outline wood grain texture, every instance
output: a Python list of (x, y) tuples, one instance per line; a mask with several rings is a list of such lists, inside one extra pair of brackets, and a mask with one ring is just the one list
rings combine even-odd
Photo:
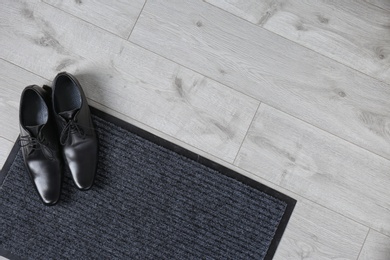
[(38, 3), (34, 5), (9, 1), (7, 8), (2, 8), (0, 12), (6, 24), (0, 28), (0, 32), (5, 36), (0, 38), (0, 56), (43, 77), (51, 79), (61, 70), (65, 70), (76, 75), (80, 80), (88, 97), (108, 107), (112, 107), (124, 114), (181, 140), (229, 161), (233, 161), (259, 104), (256, 100), (224, 86), (212, 80), (134, 45), (107, 32), (44, 3)]
[(205, 2), (209, 3), (219, 8), (255, 24), (262, 25), (266, 19), (267, 19), (281, 7), (279, 7), (281, 0), (263, 0), (265, 1), (247, 0), (205, 0)]
[(390, 181), (389, 169), (390, 165), (389, 161), (305, 123), (266, 105), (262, 104), (254, 120), (235, 162), (239, 167), (258, 174), (266, 179), (302, 196), (308, 198), (341, 214), (382, 232), (390, 235), (390, 189), (388, 188)]
[(390, 237), (384, 235), (380, 233), (373, 230), (370, 230), (359, 257), (358, 260), (386, 260), (390, 259)]
[(184, 2), (176, 0), (166, 1), (152, 0), (147, 2), (143, 12), (131, 36), (130, 40), (231, 87), (258, 99), (263, 102), (297, 117), (316, 126), (385, 157), (390, 159), (390, 86), (358, 72), (339, 63), (243, 20), (201, 1)]
[(127, 39), (136, 22), (144, 4), (145, 0), (134, 0), (130, 1), (120, 0), (113, 1), (95, 0), (76, 0), (72, 1), (50, 0), (42, 0), (45, 2), (67, 12), (113, 33), (123, 38)]
[[(79, 70), (77, 75), (90, 98), (133, 118), (156, 129), (172, 136), (182, 141), (232, 162), (234, 159), (259, 104), (257, 101), (229, 89), (216, 82), (170, 62), (160, 57), (153, 55), (140, 48), (129, 45), (112, 64), (112, 68), (108, 74), (96, 67)], [(107, 88), (108, 85), (116, 87)]]
[(300, 199), (298, 203), (274, 258), (274, 260), (285, 260), (310, 259), (314, 260), (337, 259), (356, 259), (366, 236), (368, 228), (317, 205), (308, 201)]
[(386, 0), (363, 0), (366, 2), (372, 4), (385, 10), (390, 11), (390, 1)]
[(362, 1), (330, 1), (326, 0), (314, 1), (298, 1), (276, 0), (262, 1), (252, 0), (248, 1), (234, 0), (206, 0), (210, 3), (260, 26), (322, 54), (390, 84), (390, 12), (366, 2)]

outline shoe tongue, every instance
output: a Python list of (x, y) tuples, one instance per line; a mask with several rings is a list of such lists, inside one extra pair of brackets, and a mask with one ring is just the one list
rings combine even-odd
[(26, 128), (30, 133), (33, 137), (37, 137), (39, 134), (39, 133), (44, 125), (43, 123), (42, 125), (26, 126)]
[(80, 109), (75, 109), (73, 110), (72, 110), (61, 112), (59, 114), (61, 117), (68, 121), (73, 118), (74, 118), (74, 117), (79, 110)]

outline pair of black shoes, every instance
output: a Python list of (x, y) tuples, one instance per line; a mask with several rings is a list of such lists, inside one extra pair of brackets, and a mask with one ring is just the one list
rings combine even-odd
[(20, 139), (24, 161), (28, 172), (38, 193), (44, 204), (53, 205), (57, 203), (61, 192), (63, 169), (67, 165), (77, 187), (81, 190), (88, 190), (93, 184), (97, 166), (97, 158), (98, 148), (96, 134), (94, 130), (89, 107), (84, 93), (77, 79), (69, 73), (61, 72), (55, 78), (51, 89), (47, 86), (41, 87), (34, 85), (26, 87), (21, 95), (19, 117), (21, 134)]

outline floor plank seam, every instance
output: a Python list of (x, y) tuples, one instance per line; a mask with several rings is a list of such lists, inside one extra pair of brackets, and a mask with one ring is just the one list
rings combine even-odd
[(371, 229), (370, 227), (369, 230), (368, 230), (365, 238), (361, 247), (358, 255), (356, 259), (357, 260), (359, 260), (360, 256), (365, 244)]
[[(76, 16), (56, 7), (44, 2), (46, 4), (54, 8), (70, 15), (89, 24), (101, 29), (121, 39), (129, 42), (143, 49), (153, 53), (163, 58), (190, 70), (199, 74), (205, 77), (221, 84), (224, 86), (229, 88), (248, 97), (250, 97), (254, 99), (271, 107), (276, 108), (270, 105), (247, 94), (241, 92), (225, 84), (224, 84), (217, 80), (204, 75), (196, 70), (192, 69), (162, 55), (148, 49), (138, 44), (133, 42), (130, 40), (131, 34), (129, 35), (129, 39), (125, 39), (115, 34), (96, 25), (82, 19)], [(278, 110), (283, 112), (291, 116), (317, 128), (336, 137), (341, 139), (358, 147), (365, 150), (370, 152), (380, 157), (390, 161), (390, 158), (387, 158), (372, 151), (362, 147), (356, 144), (327, 131), (303, 120), (284, 111), (277, 109)], [(244, 21), (252, 25), (258, 26), (252, 23), (226, 11), (207, 2), (207, 4), (215, 8), (217, 8), (229, 14), (239, 18)], [(148, 0), (146, 0), (137, 20), (138, 20)], [(286, 38), (290, 42), (296, 44), (301, 45)], [(319, 53), (319, 54), (328, 59), (332, 59)], [(309, 50), (314, 52), (316, 52), (304, 46), (302, 46)], [(356, 71), (365, 75), (367, 75), (361, 72), (354, 69)], [(135, 24), (132, 30), (133, 31), (136, 25)], [(378, 80), (370, 76), (369, 77), (373, 79)], [(264, 29), (263, 27), (257, 26), (260, 28)], [(386, 81), (382, 83), (387, 84)], [(7, 60), (3, 59), (4, 60), (8, 62)], [(340, 64), (347, 66), (341, 63)], [(271, 32), (274, 34), (276, 33)], [(283, 36), (278, 35), (281, 37)], [(36, 75), (38, 74), (33, 73)], [(43, 76), (38, 75), (41, 77)], [(389, 87), (390, 89), (390, 84)]]
[(383, 8), (383, 7), (378, 5), (373, 2), (367, 1), (363, 1), (368, 4), (376, 7), (390, 14), (390, 10)]
[[(129, 40), (131, 43), (145, 50), (153, 53), (165, 59), (175, 63), (183, 67), (199, 74), (205, 77), (206, 78), (216, 82), (236, 92), (256, 100), (264, 104), (284, 113), (294, 118), (312, 126), (324, 132), (336, 137), (357, 147), (389, 161), (390, 161), (390, 158), (387, 158), (372, 151), (362, 147), (337, 135), (327, 131), (302, 119), (287, 112), (279, 109), (265, 102), (245, 93), (233, 88), (232, 87), (221, 82), (220, 81), (205, 75), (194, 69), (188, 67), (171, 59), (144, 47), (143, 46)], [(389, 87), (390, 89), (390, 84)]]
[[(183, 67), (188, 69), (214, 81), (219, 83), (226, 87), (228, 87), (233, 90), (244, 95), (252, 98), (271, 107), (276, 108), (268, 104), (249, 95), (232, 88), (228, 85), (224, 84), (219, 81), (204, 75), (201, 73), (195, 70), (183, 65), (164, 56), (148, 49), (140, 45), (135, 43), (130, 40), (131, 34), (129, 35), (129, 39), (125, 39), (115, 34), (96, 25), (82, 19), (74, 15), (56, 7), (45, 2), (43, 3), (70, 15), (91, 25), (101, 29), (119, 38), (120, 39), (125, 40), (143, 49), (153, 53)], [(317, 128), (323, 131), (341, 139), (358, 147), (365, 150), (370, 152), (380, 157), (390, 161), (390, 158), (387, 158), (372, 151), (362, 147), (356, 144), (327, 131), (323, 130), (323, 129), (309, 123), (304, 120), (290, 114), (284, 111), (276, 109), (283, 112), (291, 116)], [(267, 30), (264, 28), (256, 25), (242, 18), (228, 12), (218, 7), (206, 2), (207, 4), (224, 12), (234, 16), (250, 24), (261, 28)], [(387, 85), (388, 84), (359, 71), (355, 69), (351, 68), (352, 69), (369, 77), (375, 80), (377, 80)], [(147, 2), (147, 0), (145, 0), (144, 6), (143, 6), (141, 11), (137, 19), (137, 23), (141, 13), (142, 13)], [(285, 39), (292, 43), (296, 44), (301, 45), (286, 38)], [(317, 53), (326, 58), (333, 60), (333, 59), (319, 53)], [(316, 52), (304, 46), (303, 47), (311, 51)], [(133, 33), (136, 23), (132, 30)], [(345, 65), (337, 61), (335, 61), (345, 66)], [(13, 64), (21, 68), (23, 68), (15, 64)], [(283, 36), (276, 34), (283, 38)], [(2, 58), (3, 60), (8, 61)], [(274, 34), (276, 33), (270, 32)], [(36, 73), (32, 73), (36, 75)], [(43, 76), (37, 75), (41, 77)], [(12, 64), (14, 63), (9, 62)], [(390, 84), (389, 87), (390, 89)]]
[(12, 143), (14, 143), (14, 140), (11, 140), (5, 137), (1, 136), (0, 135), (0, 139), (2, 139), (6, 141), (8, 141)]
[(244, 143), (249, 131), (251, 128), (257, 114), (262, 103), (263, 102), (259, 102), (259, 103), (250, 123), (248, 129), (247, 129), (243, 139), (240, 145), (236, 155), (232, 163), (233, 165), (237, 165), (235, 164), (238, 156), (241, 150), (243, 143)]
[(127, 38), (126, 39), (126, 40), (130, 40), (129, 39), (132, 34), (132, 31), (133, 33), (135, 27), (136, 27), (138, 21), (142, 13), (147, 2), (147, 0), (145, 0), (145, 1), (142, 7), (136, 20), (133, 27), (130, 32)]
[[(306, 49), (316, 53), (324, 57), (340, 64), (366, 76), (370, 78), (378, 81), (387, 85), (389, 85), (389, 89), (390, 87), (390, 83), (384, 81), (380, 79), (374, 77), (365, 73), (339, 61), (327, 56), (299, 43), (285, 37), (284, 36), (269, 30), (259, 25), (253, 23), (243, 18), (238, 16), (210, 3), (205, 1), (202, 1), (207, 4), (224, 12), (250, 24), (253, 26), (255, 26), (265, 30), (284, 39), (289, 41), (289, 42), (300, 46)], [(369, 3), (370, 5), (379, 7), (371, 3)], [(382, 8), (380, 9), (382, 9), (388, 12), (388, 11)]]
[[(247, 176), (251, 175), (260, 178), (260, 182), (266, 182), (271, 183), (277, 187), (276, 189), (281, 188), (279, 189), (285, 190), (299, 197), (303, 198), (312, 203), (323, 208), (352, 221), (367, 228), (378, 232), (386, 236), (388, 236), (385, 234), (350, 217), (346, 216), (341, 213), (329, 208), (326, 206), (310, 199), (310, 198), (306, 197), (276, 183), (267, 180), (257, 174), (252, 173), (238, 166), (219, 157), (209, 153), (199, 148), (193, 146), (185, 142), (179, 140), (172, 136), (162, 132), (161, 131), (143, 123), (135, 119), (116, 110), (89, 98), (86, 98), (100, 105), (134, 121), (141, 125), (145, 126), (153, 130), (155, 134), (163, 138), (164, 135), (167, 135), (171, 137), (174, 143), (180, 145), (184, 144), (191, 148), (189, 149), (197, 154), (199, 150), (207, 156), (216, 157), (218, 160), (227, 164), (227, 167), (232, 166), (237, 168)], [(256, 115), (259, 108), (262, 103), (259, 103), (258, 107), (254, 116), (252, 120), (251, 125), (252, 125), (253, 120)], [(295, 198), (298, 202), (299, 204), (299, 199)], [(249, 127), (247, 132), (249, 131), (250, 127)], [(42, 77), (39, 74), (38, 76)], [(10, 141), (13, 142), (15, 141)]]
[[(225, 160), (219, 157), (194, 146), (190, 144), (180, 140), (173, 136), (163, 132), (159, 130), (140, 121), (133, 118), (132, 117), (122, 113), (99, 102), (87, 97), (88, 100), (92, 100), (92, 101), (121, 115), (122, 116), (126, 117), (133, 121), (137, 123), (138, 127), (142, 128), (148, 128), (152, 130), (154, 134), (160, 137), (165, 139), (163, 135), (169, 136), (174, 141), (172, 142), (180, 146), (183, 146), (183, 144), (189, 147), (192, 152), (199, 154), (198, 150), (202, 153), (203, 153), (212, 157), (214, 157), (223, 162), (229, 165), (234, 165), (233, 163)], [(240, 169), (242, 168), (237, 167)], [(145, 130), (148, 131), (147, 129)]]
[[(339, 136), (325, 130), (306, 121), (279, 109), (273, 106), (247, 94), (237, 90), (229, 86), (224, 84), (217, 80), (204, 75), (201, 73), (197, 71), (186, 66), (176, 62), (162, 55), (148, 49), (138, 44), (133, 42), (130, 40), (127, 41), (149, 52), (153, 53), (158, 56), (170, 61), (194, 72), (220, 84), (234, 91), (243, 95), (251, 98), (257, 101), (265, 104), (292, 117), (303, 122), (312, 126), (324, 132), (334, 136), (359, 148), (367, 151), (373, 154), (389, 161), (390, 161), (390, 159), (376, 153), (372, 151), (362, 147)], [(9, 61), (2, 57), (0, 57), (0, 59), (4, 60), (4, 61), (20, 68), (31, 73), (44, 79), (50, 82), (52, 81), (38, 74), (16, 64)], [(106, 31), (114, 35), (120, 39), (124, 40), (124, 39), (108, 31)], [(95, 102), (102, 105), (104, 105), (94, 100), (93, 101)], [(61, 10), (55, 7), (53, 7), (61, 11), (63, 10)], [(48, 5), (50, 4), (44, 3)], [(68, 12), (62, 11), (66, 13)], [(81, 20), (83, 19), (77, 18)], [(94, 26), (96, 25), (90, 24)], [(95, 26), (99, 28), (101, 27)]]
[(121, 40), (127, 41), (126, 40), (126, 38), (124, 38), (110, 31), (99, 26), (81, 18), (71, 13), (59, 8), (59, 7), (52, 5), (44, 1), (43, 2), (43, 3), (62, 12), (67, 14), (79, 20), (89, 24), (93, 26), (111, 34)]
[[(367, 229), (376, 231), (386, 236), (388, 235), (384, 234), (369, 226), (356, 220), (328, 207), (313, 200), (303, 195), (297, 193), (285, 187), (281, 186), (278, 184), (268, 180), (256, 174), (250, 172), (235, 165), (232, 165), (235, 167), (239, 169), (240, 169), (241, 173), (245, 173), (245, 176), (248, 176), (248, 177), (253, 179), (254, 178), (249, 176), (253, 176), (260, 178), (259, 182), (270, 185), (266, 183), (271, 183), (271, 184), (276, 186), (278, 188), (273, 188), (281, 192), (283, 192), (277, 189), (280, 188), (283, 190), (287, 191), (291, 194), (293, 198), (297, 200), (297, 204), (301, 203), (300, 202), (300, 198), (302, 198), (312, 203), (317, 206), (324, 208), (324, 209), (329, 211), (353, 222), (359, 225), (367, 228)], [(265, 181), (265, 183), (263, 182), (261, 181)]]
[(289, 113), (274, 107), (274, 106), (271, 105), (264, 102), (261, 102), (273, 108), (294, 118), (297, 120), (301, 120), (300, 121), (310, 125), (311, 126), (316, 128), (327, 134), (331, 135), (341, 140), (357, 147), (373, 154), (379, 157), (388, 161), (390, 161), (390, 158), (387, 158), (383, 156), (365, 148), (353, 142), (347, 140), (337, 135), (327, 131), (300, 118)]
[(329, 208), (326, 206), (307, 197), (297, 193), (285, 187), (281, 186), (277, 184), (252, 173), (248, 172), (245, 170), (237, 166), (236, 167), (245, 172), (251, 174), (249, 175), (254, 175), (274, 185), (281, 188), (282, 189), (287, 191), (292, 194), (297, 195), (294, 197), (295, 196), (291, 196), (298, 201), (296, 202), (299, 203), (301, 201), (296, 196), (300, 197), (312, 203), (329, 211), (353, 222), (355, 222), (354, 223), (372, 230), (377, 231), (371, 227), (366, 225), (366, 224), (359, 222), (359, 221), (347, 216), (333, 209)]
[(250, 98), (262, 103), (264, 103), (264, 102), (254, 97), (236, 89), (235, 89), (228, 85), (219, 81), (220, 80), (215, 79), (203, 74), (198, 71), (187, 66), (177, 62), (169, 58), (154, 51), (150, 50), (139, 44), (134, 42), (129, 39), (128, 42), (143, 49), (156, 55), (162, 58), (172, 62), (180, 66), (198, 74), (201, 75), (207, 79), (211, 80), (220, 84), (232, 90), (237, 93), (242, 94), (242, 95)]
[[(215, 157), (226, 163), (230, 164), (234, 164), (231, 162), (225, 161), (225, 160), (215, 155), (213, 155), (203, 150), (185, 142), (181, 141), (173, 136), (167, 134), (155, 128), (135, 119), (114, 109), (107, 106), (95, 100), (88, 97), (87, 98), (87, 99), (92, 101), (115, 112), (132, 120), (155, 131), (159, 136), (166, 135), (167, 135), (174, 139), (176, 144), (185, 144), (194, 149)], [(41, 75), (35, 73), (24, 68), (5, 59), (1, 57), (0, 58), (0, 59), (6, 62), (22, 69), (43, 79), (49, 81), (47, 82), (51, 82), (52, 81), (46, 78)], [(260, 103), (261, 102), (256, 99), (253, 99), (258, 101), (260, 107)], [(254, 116), (256, 115), (257, 109), (256, 111)], [(9, 141), (14, 142), (14, 141), (9, 140)], [(199, 74), (201, 75), (203, 76), (203, 74)], [(205, 76), (204, 76), (204, 77), (209, 78)], [(26, 87), (28, 84), (27, 82)]]
[[(226, 163), (228, 168), (232, 166), (240, 170), (241, 173), (245, 173), (246, 176), (254, 176), (260, 179), (260, 182), (265, 183), (272, 183), (276, 188), (278, 190), (282, 189), (287, 191), (310, 202), (327, 210), (343, 217), (352, 221), (357, 224), (376, 231), (382, 234), (382, 233), (350, 217), (346, 216), (341, 213), (329, 208), (326, 206), (310, 199), (310, 198), (306, 197), (276, 183), (267, 180), (257, 174), (252, 173), (238, 166), (219, 157), (209, 153), (199, 148), (193, 146), (184, 142), (179, 140), (172, 136), (162, 132), (133, 118), (107, 106), (89, 98), (86, 98), (123, 116), (128, 118), (141, 125), (146, 126), (154, 131), (156, 131), (153, 133), (163, 138), (164, 135), (170, 136), (174, 142), (179, 145), (186, 144), (193, 152), (198, 153), (198, 151), (203, 153), (207, 156), (214, 157), (221, 162)], [(260, 102), (254, 116), (254, 118), (261, 104)], [(35, 74), (36, 75), (43, 78), (42, 76)], [(296, 198), (299, 204), (299, 199)], [(252, 125), (253, 118), (251, 123)], [(250, 126), (248, 129), (249, 130)]]
[[(44, 77), (43, 77), (40, 75), (25, 68), (20, 66), (19, 65), (12, 62), (2, 57), (0, 57), (0, 59), (21, 69), (28, 72), (41, 78), (50, 82), (53, 81), (48, 79)], [(34, 84), (30, 82), (31, 83), (26, 83), (26, 86), (30, 84)]]

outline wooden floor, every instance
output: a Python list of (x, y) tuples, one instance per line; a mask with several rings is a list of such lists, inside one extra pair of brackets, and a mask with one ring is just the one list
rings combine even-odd
[(20, 92), (29, 84), (49, 84), (57, 73), (66, 70), (79, 78), (92, 105), (231, 168), (297, 199), (298, 203), (274, 259), (331, 259), (390, 260), (390, 2), (386, 0), (305, 1), (261, 0), (138, 0), (130, 1), (78, 0), (72, 1), (50, 0), (5, 0), (0, 3), (0, 168), (4, 162), (18, 134), (18, 115)]

